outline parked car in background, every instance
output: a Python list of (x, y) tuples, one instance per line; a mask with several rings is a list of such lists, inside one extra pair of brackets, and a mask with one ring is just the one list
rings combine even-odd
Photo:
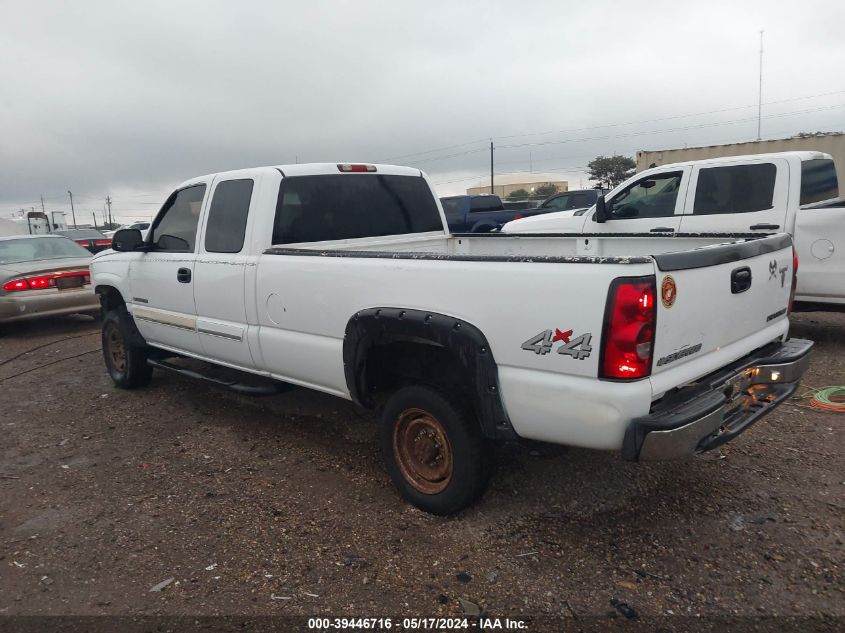
[(149, 230), (150, 222), (148, 221), (140, 221), (129, 224), (125, 224), (120, 226), (116, 229), (107, 231), (103, 231), (103, 235), (107, 237), (111, 238), (117, 230), (128, 229), (136, 229), (140, 230), (143, 234), (148, 228)]
[(484, 233), (498, 229), (503, 224), (510, 221), (550, 211), (530, 207), (531, 202), (526, 202), (524, 207), (518, 209), (506, 208), (499, 196), (490, 194), (452, 196), (439, 198), (448, 222), (449, 230), (453, 233)]
[(712, 233), (729, 233), (741, 236), (786, 232), (792, 236), (800, 266), (796, 294), (796, 309), (845, 309), (845, 201), (840, 197), (835, 164), (830, 154), (808, 151), (776, 153), (716, 158), (665, 165), (640, 172), (608, 193), (601, 205), (603, 213), (595, 206), (578, 218), (562, 212), (516, 221), (502, 228), (509, 233), (569, 233), (660, 234), (693, 235)]
[(584, 190), (572, 190), (555, 194), (551, 196), (539, 204), (538, 208), (543, 209), (548, 212), (573, 211), (572, 215), (582, 215), (587, 209), (595, 204), (599, 196), (604, 194), (607, 190), (599, 189), (586, 189)]
[[(791, 239), (785, 234), (736, 240), (723, 236), (512, 236), (505, 234), (451, 235), (426, 175), (410, 167), (340, 163), (285, 165), (206, 175), (181, 184), (164, 204), (145, 239), (137, 229), (118, 232), (112, 250), (94, 256), (91, 272), (105, 312), (102, 339), (105, 364), (116, 386), (129, 389), (148, 384), (153, 367), (209, 380), (243, 392), (256, 392), (245, 373), (230, 382), (184, 367), (183, 356), (314, 389), (381, 410), (380, 441), (389, 474), (406, 499), (430, 513), (447, 514), (461, 510), (483, 493), (493, 468), (493, 443), (523, 439), (618, 451), (628, 460), (670, 459), (712, 449), (737, 436), (792, 395), (808, 365), (812, 342), (787, 338), (794, 267)], [(750, 439), (742, 450), (754, 450)]]
[(54, 235), (20, 235), (0, 238), (0, 323), (40, 317), (77, 313), (99, 313), (99, 301), (91, 286), (89, 268), (91, 255), (86, 249), (67, 238)]
[(70, 229), (66, 230), (53, 232), (55, 234), (69, 238), (92, 253), (96, 253), (111, 247), (111, 239), (98, 230), (94, 229)]

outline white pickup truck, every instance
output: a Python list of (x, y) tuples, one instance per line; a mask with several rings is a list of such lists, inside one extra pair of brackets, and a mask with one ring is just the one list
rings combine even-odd
[(597, 205), (575, 218), (571, 213), (552, 213), (510, 222), (501, 227), (507, 233), (583, 233), (645, 234), (664, 233), (693, 234), (709, 233), (758, 234), (785, 232), (792, 235), (800, 264), (796, 294), (796, 309), (845, 309), (845, 202), (839, 196), (837, 176), (832, 156), (819, 152), (801, 151), (718, 158), (665, 165), (643, 171), (622, 183), (605, 196), (602, 213), (597, 213)]
[[(133, 229), (116, 232), (112, 250), (96, 255), (90, 270), (104, 309), (103, 349), (106, 366), (117, 387), (132, 388), (148, 383), (153, 367), (198, 375), (184, 367), (186, 357), (318, 390), (381, 410), (381, 443), (388, 471), (404, 497), (426, 511), (448, 515), (468, 505), (482, 494), (492, 470), (492, 442), (523, 439), (618, 451), (629, 460), (670, 459), (713, 448), (735, 436), (793, 393), (809, 361), (811, 341), (788, 339), (788, 312), (794, 269), (792, 244), (788, 234), (736, 241), (717, 238), (573, 236), (528, 238), (498, 234), (449, 235), (442, 209), (426, 176), (417, 169), (384, 165), (300, 164), (219, 173), (186, 181), (164, 203), (145, 238)], [(245, 382), (230, 382), (231, 388), (249, 390)]]

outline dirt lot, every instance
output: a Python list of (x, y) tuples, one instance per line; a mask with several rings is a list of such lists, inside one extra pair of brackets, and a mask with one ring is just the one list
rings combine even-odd
[[(624, 602), (641, 616), (702, 614), (706, 616), (821, 615), (845, 617), (845, 415), (812, 410), (798, 402), (785, 405), (731, 444), (687, 462), (640, 465), (621, 462), (618, 456), (579, 449), (542, 455), (526, 449), (507, 455), (488, 493), (477, 506), (455, 518), (434, 518), (406, 505), (395, 493), (379, 461), (372, 415), (344, 401), (300, 389), (265, 399), (253, 399), (158, 372), (149, 388), (131, 393), (114, 389), (102, 366), (97, 322), (78, 317), (7, 328), (0, 348), (0, 614), (244, 615), (307, 614), (382, 616), (461, 614), (477, 605), (489, 614), (579, 618), (620, 612), (610, 601)], [(818, 341), (806, 383), (816, 387), (845, 384), (845, 315), (811, 314), (795, 318), (793, 333)], [(157, 593), (149, 589), (172, 577), (173, 582)]]

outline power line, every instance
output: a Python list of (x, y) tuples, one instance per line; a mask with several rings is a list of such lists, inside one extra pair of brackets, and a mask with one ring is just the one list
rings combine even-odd
[[(607, 128), (652, 123), (735, 111), (758, 107), (758, 103), (749, 105), (736, 106), (692, 113), (682, 114), (643, 120), (614, 123), (559, 130), (530, 132), (518, 134), (494, 136), (494, 140), (499, 140), (585, 131)], [(463, 147), (470, 145), (489, 142), (489, 137), (463, 143), (440, 147), (388, 158), (378, 160), (378, 162), (386, 162), (418, 156)], [(845, 94), (845, 90), (837, 90), (817, 94), (770, 101), (762, 105), (774, 105), (836, 95)], [(487, 150), (486, 146), (468, 153), (482, 152)], [(425, 161), (435, 160), (435, 158), (428, 157)], [(423, 162), (422, 158), (414, 162)], [(453, 157), (449, 155), (442, 158)]]
[[(669, 128), (601, 136), (526, 143), (507, 145), (500, 145), (498, 149), (510, 149), (524, 147), (530, 147), (596, 140), (606, 140), (616, 138), (622, 138), (691, 130), (709, 128), (748, 122), (757, 120), (757, 116), (726, 121), (697, 124), (673, 128)], [(779, 118), (836, 109), (845, 107), (845, 103), (841, 104), (776, 114), (766, 115), (764, 119)]]

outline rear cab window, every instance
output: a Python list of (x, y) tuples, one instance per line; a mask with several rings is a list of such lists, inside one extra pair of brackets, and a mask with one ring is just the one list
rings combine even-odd
[(470, 207), (470, 212), (483, 212), (500, 211), (505, 210), (501, 200), (498, 196), (489, 195), (479, 195), (471, 198)]
[(801, 183), (800, 206), (837, 198), (839, 197), (838, 181), (834, 161), (830, 159), (813, 159), (801, 161)]
[(295, 176), (283, 178), (279, 188), (272, 240), (273, 244), (288, 244), (444, 231), (443, 223), (435, 199), (427, 182), (421, 176), (406, 176), (383, 174), (339, 174), (333, 175)]

